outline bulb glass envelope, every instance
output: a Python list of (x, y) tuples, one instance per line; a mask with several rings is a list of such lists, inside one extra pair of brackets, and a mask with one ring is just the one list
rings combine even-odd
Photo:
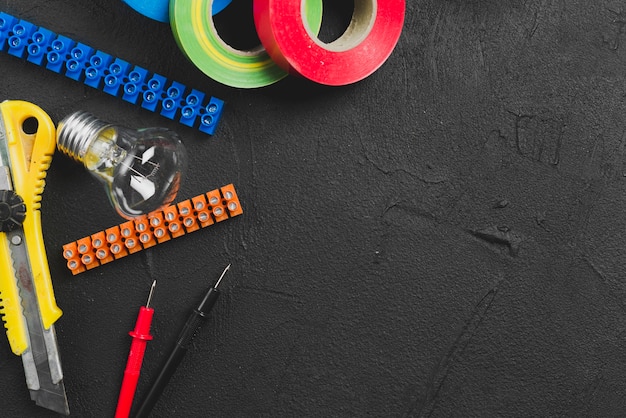
[(177, 137), (172, 131), (162, 128), (147, 128), (134, 131), (123, 127), (109, 126), (102, 130), (97, 139), (92, 142), (85, 156), (84, 164), (91, 172), (104, 181), (110, 199), (120, 215), (128, 219), (156, 210), (172, 202), (175, 198), (180, 186), (182, 173), (186, 166), (185, 151)]

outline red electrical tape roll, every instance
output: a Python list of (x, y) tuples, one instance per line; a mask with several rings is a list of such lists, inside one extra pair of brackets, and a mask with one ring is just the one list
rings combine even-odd
[(354, 13), (349, 27), (341, 37), (330, 43), (322, 43), (303, 21), (302, 0), (254, 0), (253, 6), (255, 23), (259, 38), (272, 59), (280, 66), (291, 74), (298, 74), (319, 83), (329, 85), (346, 85), (362, 80), (378, 69), (387, 59), (396, 45), (402, 30), (405, 12), (405, 0), (355, 0)]

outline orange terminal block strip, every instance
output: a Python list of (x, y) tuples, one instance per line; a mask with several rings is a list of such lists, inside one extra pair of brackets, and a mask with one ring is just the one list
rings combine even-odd
[(63, 250), (63, 256), (67, 261), (67, 266), (71, 271), (75, 275), (142, 250), (225, 220), (242, 214), (243, 211), (233, 184), (230, 184), (220, 188), (136, 218), (64, 245)]

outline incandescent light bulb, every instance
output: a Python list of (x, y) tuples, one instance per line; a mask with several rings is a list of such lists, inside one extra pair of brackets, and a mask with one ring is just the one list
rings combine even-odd
[(110, 200), (120, 216), (129, 219), (154, 211), (172, 202), (179, 190), (182, 174), (186, 167), (187, 157), (184, 147), (176, 133), (164, 128), (149, 128), (134, 130), (104, 122), (87, 112), (78, 111), (68, 116), (60, 122), (57, 131), (57, 148), (75, 160), (80, 162), (98, 179), (104, 184)]

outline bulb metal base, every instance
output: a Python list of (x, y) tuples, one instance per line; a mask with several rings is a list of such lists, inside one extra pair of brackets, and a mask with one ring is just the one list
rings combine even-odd
[(98, 136), (98, 134), (111, 125), (97, 118), (88, 112), (82, 111), (77, 111), (64, 118), (59, 124), (57, 131), (57, 148), (62, 152), (77, 161), (84, 163), (84, 158), (90, 145)]

